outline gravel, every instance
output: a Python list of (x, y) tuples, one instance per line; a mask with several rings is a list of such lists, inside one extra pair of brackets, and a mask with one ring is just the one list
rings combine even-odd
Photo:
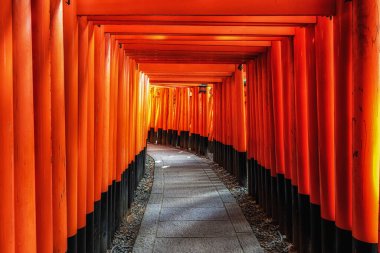
[(154, 162), (153, 158), (147, 155), (146, 164), (146, 170), (144, 176), (140, 182), (137, 189), (135, 193), (135, 199), (130, 209), (127, 214), (123, 219), (122, 222), (116, 232), (115, 232), (112, 244), (112, 249), (108, 252), (115, 253), (128, 253), (133, 251), (133, 247), (138, 234), (141, 222), (143, 218), (144, 214), (150, 195), (153, 183), (154, 167)]

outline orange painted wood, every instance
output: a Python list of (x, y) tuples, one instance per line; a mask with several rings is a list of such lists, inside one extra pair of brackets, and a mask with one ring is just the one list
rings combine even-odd
[[(315, 29), (316, 53), (317, 87), (318, 119), (319, 172), (320, 190), (317, 192), (320, 193), (321, 211), (321, 216), (325, 219), (335, 221), (335, 208), (340, 206), (336, 205), (335, 194), (335, 170), (334, 137), (334, 54), (333, 50), (334, 46), (333, 37), (333, 21), (328, 18), (318, 17), (318, 24)], [(311, 182), (315, 180), (314, 178)]]
[(86, 224), (86, 210), (87, 204), (86, 200), (87, 190), (87, 176), (88, 146), (88, 101), (89, 85), (88, 80), (89, 76), (88, 63), (88, 50), (89, 52), (88, 43), (88, 23), (86, 17), (78, 17), (78, 38), (79, 42), (78, 49), (78, 151), (80, 155), (78, 155), (78, 197), (77, 201), (78, 213), (78, 230), (84, 228)]
[(308, 151), (308, 155), (310, 194), (310, 202), (317, 205), (320, 204), (320, 191), (319, 168), (319, 155), (318, 142), (319, 138), (318, 123), (318, 106), (319, 106), (317, 98), (316, 57), (316, 45), (315, 26), (307, 26), (306, 29), (306, 55), (307, 77), (307, 111)]
[(5, 252), (15, 252), (15, 194), (14, 147), (14, 125), (13, 108), (14, 104), (13, 93), (13, 74), (12, 19), (12, 1), (1, 0), (0, 17), (0, 83), (0, 135), (0, 196), (2, 200), (2, 208), (0, 208), (0, 222), (2, 225), (0, 228), (0, 251)]
[(379, 57), (380, 41), (376, 39), (378, 19), (378, 13), (375, 7), (378, 6), (378, 1), (366, 0), (359, 2), (353, 2), (353, 46), (353, 144), (353, 212), (353, 225), (352, 229), (353, 237), (364, 242), (371, 243), (378, 243), (378, 221), (379, 201), (379, 171), (380, 149), (380, 130), (379, 107), (380, 103), (379, 76)]
[(273, 98), (272, 79), (272, 68), (271, 70), (272, 62), (271, 64), (272, 59), (271, 58), (272, 48), (268, 50), (267, 57), (267, 78), (268, 82), (266, 86), (267, 94), (267, 107), (269, 111), (269, 124), (268, 135), (269, 143), (268, 148), (269, 148), (268, 152), (270, 152), (270, 165), (271, 175), (272, 177), (276, 177), (277, 170), (276, 166), (275, 141), (275, 137), (274, 116)]
[(155, 25), (148, 26), (140, 25), (118, 26), (120, 25), (105, 25), (105, 32), (115, 34), (160, 34), (164, 35), (166, 34), (171, 35), (175, 34), (182, 35), (242, 35), (265, 36), (271, 35), (272, 36), (283, 36), (294, 35), (295, 31), (294, 27), (288, 26), (233, 26), (229, 27), (217, 26), (193, 26), (187, 25), (183, 26)]
[(94, 129), (95, 135), (95, 145), (94, 152), (95, 156), (94, 179), (94, 197), (95, 201), (101, 200), (101, 194), (104, 190), (103, 185), (103, 163), (104, 155), (103, 151), (104, 145), (104, 132), (105, 103), (105, 89), (104, 82), (105, 78), (104, 74), (105, 54), (105, 44), (103, 28), (102, 27), (94, 26), (95, 41), (94, 50), (94, 90), (95, 121)]
[(242, 24), (246, 25), (253, 24), (267, 25), (280, 23), (281, 24), (295, 24), (316, 23), (316, 17), (312, 16), (255, 16), (251, 15), (247, 16), (204, 16), (206, 15), (198, 16), (180, 16), (174, 15), (164, 16), (152, 15), (148, 16), (136, 15), (121, 16), (103, 15), (90, 16), (92, 15), (88, 16), (88, 20), (94, 21), (97, 24), (107, 24), (104, 22), (114, 22), (118, 24), (157, 24), (161, 23), (188, 24), (208, 24), (212, 23), (218, 25), (238, 25)]
[(87, 179), (86, 186), (87, 184), (86, 205), (86, 214), (91, 214), (94, 210), (94, 198), (95, 194), (94, 189), (95, 188), (94, 183), (95, 151), (95, 134), (94, 130), (95, 118), (95, 91), (94, 87), (95, 81), (94, 65), (95, 51), (95, 37), (94, 26), (92, 22), (88, 22), (88, 29), (88, 101), (87, 124)]
[(78, 179), (78, 27), (76, 15), (76, 5), (74, 1), (71, 5), (64, 5), (63, 10), (64, 48), (64, 54), (65, 94), (66, 131), (66, 147), (67, 167), (66, 171), (67, 181), (67, 205), (68, 213), (67, 217), (68, 231), (68, 238), (77, 234), (77, 209), (78, 197), (77, 199), (78, 189), (77, 181)]
[[(14, 175), (15, 213), (16, 245), (15, 252), (37, 252), (36, 219), (35, 168), (34, 111), (33, 106), (34, 102), (33, 95), (33, 70), (32, 47), (32, 32), (31, 25), (32, 17), (30, 1), (13, 1), (13, 20), (11, 20), (13, 28), (13, 97), (14, 143)], [(37, 130), (36, 138), (41, 138), (36, 143), (36, 147), (38, 152), (37, 167), (37, 176), (41, 176), (42, 167), (41, 154), (47, 154), (41, 151), (44, 137), (41, 132)], [(34, 62), (35, 70), (39, 70), (41, 61)], [(41, 109), (37, 107), (37, 121), (41, 115)], [(49, 83), (40, 82), (37, 86), (46, 85), (49, 89)], [(41, 186), (37, 188), (37, 193), (40, 193)], [(42, 96), (40, 100), (48, 97)], [(48, 179), (44, 177), (38, 180)], [(49, 219), (45, 222), (49, 225)], [(37, 232), (45, 232), (43, 229)], [(50, 115), (45, 118), (49, 119)]]
[(270, 41), (282, 39), (282, 36), (276, 36), (272, 35), (264, 36), (240, 35), (206, 35), (208, 34), (202, 35), (175, 35), (169, 34), (165, 35), (155, 34), (120, 34), (114, 36), (118, 40), (125, 40), (136, 41), (140, 40), (148, 42), (150, 41), (160, 43), (158, 42), (173, 41), (179, 41), (183, 42), (190, 41), (212, 41), (219, 42), (217, 41), (224, 42), (243, 42), (266, 41)]
[(126, 152), (125, 147), (126, 142), (125, 141), (126, 137), (125, 120), (125, 107), (126, 91), (125, 68), (125, 62), (124, 58), (125, 56), (123, 50), (119, 49), (119, 54), (118, 77), (118, 97), (117, 120), (117, 162), (116, 181), (119, 182), (121, 181), (121, 176), (125, 168), (126, 168), (125, 159)]
[(246, 134), (246, 120), (245, 99), (244, 89), (243, 70), (238, 70), (238, 66), (236, 66), (235, 70), (235, 74), (236, 96), (236, 102), (237, 102), (236, 106), (237, 118), (240, 123), (236, 125), (238, 135), (237, 136), (237, 145), (236, 147), (237, 151), (241, 152), (245, 152), (247, 151)]
[(52, 128), (52, 171), (53, 189), (52, 193), (53, 205), (53, 252), (62, 253), (67, 252), (67, 205), (66, 170), (66, 150), (65, 111), (64, 66), (64, 51), (63, 28), (63, 10), (62, 1), (58, 0), (50, 1), (50, 29), (51, 33), (50, 42), (51, 66), (51, 94), (52, 98), (51, 102)]
[(264, 125), (263, 106), (262, 85), (262, 76), (261, 72), (262, 62), (262, 56), (258, 58), (257, 71), (258, 80), (257, 85), (256, 92), (257, 102), (258, 122), (258, 161), (261, 166), (265, 166), (264, 151), (264, 144), (263, 140), (264, 136)]
[[(352, 34), (353, 30), (352, 23), (352, 2), (337, 2), (337, 15), (334, 19), (334, 69), (335, 73), (334, 88), (334, 131), (335, 163), (336, 176), (335, 185), (336, 208), (335, 218), (336, 226), (342, 229), (348, 230), (352, 230), (352, 164), (353, 160), (352, 153), (352, 143), (353, 139), (352, 130), (352, 116), (353, 110), (352, 91), (353, 87), (352, 78)], [(339, 177), (339, 175), (345, 175), (345, 177)]]
[(111, 39), (109, 34), (104, 34), (105, 42), (105, 56), (103, 60), (104, 62), (104, 79), (103, 83), (104, 87), (104, 116), (103, 121), (104, 119), (103, 134), (103, 163), (102, 169), (102, 193), (107, 192), (109, 183), (113, 179), (108, 178), (110, 173), (109, 170), (111, 156), (110, 151), (110, 107), (111, 87), (110, 89), (111, 81), (110, 77), (111, 65)]
[(284, 88), (283, 80), (282, 49), (281, 40), (276, 42), (272, 42), (272, 48), (271, 52), (272, 60), (272, 84), (273, 102), (274, 118), (275, 142), (276, 166), (276, 172), (279, 174), (285, 174), (284, 145), (284, 113), (283, 104), (284, 106), (283, 97), (283, 86)]
[(310, 193), (309, 175), (310, 169), (309, 171), (308, 132), (307, 110), (308, 106), (307, 101), (307, 82), (306, 43), (306, 34), (305, 28), (297, 28), (297, 32), (294, 38), (294, 58), (295, 80), (295, 94), (296, 116), (296, 134), (297, 156), (298, 192), (305, 195), (309, 195)]
[(272, 0), (264, 1), (252, 0), (254, 1), (244, 0), (238, 2), (230, 0), (225, 1), (221, 4), (220, 2), (214, 0), (200, 1), (200, 0), (183, 3), (177, 3), (167, 0), (156, 1), (152, 0), (148, 0), (141, 2), (136, 2), (129, 0), (124, 1), (118, 0), (113, 0), (105, 2), (100, 2), (93, 0), (81, 0), (78, 2), (79, 10), (79, 14), (96, 15), (102, 14), (103, 15), (181, 15), (244, 15), (263, 16), (267, 15), (271, 16), (276, 15), (321, 15), (328, 16), (334, 14), (335, 6), (334, 1), (322, 0), (296, 0), (292, 2), (280, 2)]
[[(43, 1), (33, 1), (32, 5), (33, 55), (33, 69), (35, 128), (35, 153), (36, 169), (35, 173), (36, 183), (36, 212), (37, 230), (33, 231), (37, 237), (37, 252), (51, 252), (53, 248), (53, 195), (52, 191), (53, 187), (52, 182), (53, 179), (51, 155), (52, 157), (52, 126), (51, 105), (52, 107), (50, 52), (50, 6), (49, 2)], [(20, 252), (24, 252), (28, 248), (23, 248)], [(27, 240), (25, 238), (19, 240)]]
[[(294, 177), (292, 173), (296, 173), (296, 155), (295, 132), (295, 117), (294, 94), (294, 90), (293, 51), (293, 44), (291, 39), (286, 39), (282, 41), (282, 54), (283, 76), (283, 81), (284, 89), (283, 87), (284, 119), (284, 141), (285, 175), (286, 179), (291, 179), (293, 183), (294, 181), (297, 182), (297, 173)], [(298, 185), (296, 183), (292, 185)]]

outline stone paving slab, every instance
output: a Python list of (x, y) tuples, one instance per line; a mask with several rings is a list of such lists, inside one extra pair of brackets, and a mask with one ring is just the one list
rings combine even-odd
[(162, 208), (161, 211), (159, 221), (182, 220), (192, 221), (215, 220), (221, 221), (224, 220), (229, 220), (229, 217), (225, 209), (226, 208)]
[[(226, 252), (235, 253), (241, 253), (243, 252), (240, 246), (239, 242), (236, 237), (226, 237), (222, 238), (157, 238), (154, 247), (154, 252), (157, 253), (195, 253), (193, 252), (202, 253), (222, 253)], [(170, 245), (170, 247), (167, 246)]]
[(237, 233), (250, 233), (253, 231), (252, 230), (249, 224), (245, 218), (243, 213), (241, 210), (241, 209), (237, 203), (226, 203), (225, 206), (226, 209), (233, 225)]
[(156, 145), (148, 145), (148, 152), (155, 160), (155, 168), (154, 181), (151, 194), (133, 251), (137, 253), (143, 252), (149, 253), (158, 252), (169, 253), (179, 252), (184, 253), (189, 252), (233, 253), (264, 252), (259, 244), (235, 199), (211, 168), (213, 162), (182, 150)]
[(234, 228), (230, 221), (164, 221), (159, 223), (157, 231), (157, 237), (210, 237), (219, 237), (234, 236), (235, 234)]
[(201, 198), (203, 197), (182, 198), (166, 198), (168, 197), (163, 198), (162, 207), (171, 207), (176, 208), (174, 207), (195, 208), (204, 208), (208, 207), (209, 208), (213, 208), (224, 207), (224, 205), (222, 201), (219, 197), (209, 197)]

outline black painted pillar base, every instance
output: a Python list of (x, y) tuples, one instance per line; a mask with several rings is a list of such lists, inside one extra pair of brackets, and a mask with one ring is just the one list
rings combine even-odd
[(203, 136), (198, 137), (200, 138), (200, 150), (199, 154), (203, 156), (206, 156), (207, 154), (207, 148), (208, 138)]
[(94, 212), (92, 212), (86, 215), (86, 253), (93, 253), (94, 251)]
[(299, 248), (299, 252), (301, 253), (305, 253), (310, 252), (310, 246), (311, 248), (310, 239), (310, 195), (300, 194), (298, 195), (299, 209), (299, 243), (300, 241)]
[(229, 173), (233, 174), (233, 149), (232, 145), (227, 145), (227, 152), (226, 161), (227, 165), (226, 168)]
[(111, 246), (113, 230), (113, 214), (114, 216), (113, 209), (114, 201), (113, 199), (114, 195), (113, 190), (113, 186), (112, 184), (108, 186), (108, 228), (107, 228), (108, 230), (107, 235), (108, 233), (107, 242), (107, 248), (110, 248)]
[(248, 194), (253, 197), (254, 197), (254, 193), (253, 195), (254, 190), (253, 188), (254, 182), (254, 178), (253, 165), (254, 161), (251, 157), (251, 159), (248, 159), (248, 165), (247, 174), (248, 184), (247, 186), (248, 190)]
[(239, 181), (240, 176), (239, 176), (238, 159), (237, 150), (234, 149), (236, 148), (232, 148), (232, 173), (238, 180)]
[(322, 245), (321, 238), (321, 225), (320, 218), (321, 216), (320, 205), (315, 205), (317, 204), (310, 203), (310, 226), (311, 234), (310, 232), (311, 244), (311, 253), (317, 253), (321, 252), (321, 243)]
[(354, 238), (352, 240), (352, 252), (355, 253), (377, 253), (378, 251), (378, 244), (374, 243), (370, 243), (361, 241)]
[(107, 252), (107, 250), (108, 232), (108, 192), (103, 192), (101, 196), (101, 235), (100, 252)]
[(167, 145), (171, 145), (172, 141), (173, 134), (173, 130), (169, 129), (167, 135), (167, 139), (166, 143)]
[(264, 196), (265, 191), (263, 179), (263, 170), (264, 170), (260, 163), (257, 163), (256, 171), (257, 179), (257, 188), (258, 190), (257, 201), (260, 205), (265, 211), (265, 205)]
[(238, 162), (238, 168), (239, 182), (241, 185), (246, 187), (247, 185), (247, 152), (237, 152)]
[(183, 137), (184, 132), (182, 131), (180, 131), (179, 134), (179, 147), (182, 148), (183, 148), (184, 144), (184, 135)]
[(252, 180), (252, 184), (253, 196), (257, 203), (258, 203), (258, 163), (255, 158), (254, 160), (253, 158), (252, 163), (252, 176), (253, 174)]
[(342, 229), (336, 226), (336, 234), (335, 232), (336, 238), (336, 253), (351, 253), (352, 251), (352, 233), (351, 231)]
[(292, 188), (292, 213), (293, 229), (292, 236), (293, 240), (292, 241), (295, 247), (298, 248), (299, 248), (299, 214), (298, 202), (299, 204), (298, 197), (298, 187), (293, 185)]
[(122, 195), (121, 197), (122, 191), (121, 186), (121, 182), (116, 182), (115, 189), (115, 231), (119, 225), (120, 225), (122, 217)]
[(77, 234), (75, 234), (75, 235), (68, 238), (68, 248), (67, 253), (77, 253)]
[(154, 128), (150, 128), (149, 134), (148, 137), (150, 143), (155, 144), (155, 138), (154, 133), (155, 135)]
[(279, 228), (281, 233), (284, 234), (285, 234), (285, 230), (286, 224), (285, 226), (286, 214), (286, 208), (285, 201), (286, 197), (285, 182), (285, 176), (282, 174), (277, 174), (277, 202), (278, 218)]
[(177, 130), (173, 130), (172, 142), (172, 146), (175, 147), (177, 146), (178, 136), (178, 131)]
[(272, 180), (271, 173), (270, 169), (265, 169), (265, 179), (266, 197), (265, 195), (266, 203), (266, 212), (269, 217), (272, 217), (272, 211), (271, 194), (271, 182)]
[(214, 140), (212, 141), (208, 141), (208, 150), (210, 153), (214, 153), (215, 151)]
[(335, 222), (321, 218), (321, 234), (322, 248), (321, 252), (325, 253), (334, 252), (335, 252)]
[(285, 179), (285, 215), (286, 219), (285, 220), (285, 233), (289, 241), (292, 241), (293, 235), (292, 228), (293, 230), (292, 215), (292, 190), (291, 179)]
[(162, 139), (163, 135), (162, 130), (163, 132), (162, 128), (160, 128), (158, 129), (157, 144), (162, 144)]
[(190, 132), (186, 131), (184, 133), (184, 149), (187, 151), (189, 148), (189, 133)]
[(167, 145), (167, 132), (168, 134), (167, 130), (162, 130), (162, 143), (163, 145)]
[(101, 253), (101, 200), (95, 202), (94, 209), (94, 250), (95, 253)]
[(277, 217), (279, 216), (278, 209), (278, 203), (277, 186), (277, 176), (271, 176), (271, 204), (272, 216), (272, 220), (276, 223), (277, 223), (279, 218)]
[(77, 252), (86, 252), (86, 227), (85, 227), (78, 229), (77, 235)]
[(193, 151), (195, 150), (195, 139), (194, 141), (195, 134), (193, 133), (191, 133), (189, 139), (189, 146), (192, 152)]

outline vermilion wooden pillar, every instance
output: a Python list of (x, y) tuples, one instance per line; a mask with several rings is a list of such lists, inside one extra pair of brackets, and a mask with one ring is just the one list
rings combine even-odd
[(100, 252), (101, 232), (101, 210), (103, 202), (107, 201), (102, 197), (106, 194), (102, 192), (103, 162), (103, 152), (104, 138), (103, 134), (104, 124), (105, 98), (104, 89), (105, 91), (104, 82), (104, 55), (105, 51), (104, 46), (104, 38), (103, 27), (94, 26), (95, 39), (94, 58), (94, 98), (95, 114), (94, 118), (95, 122), (94, 127), (95, 138), (94, 145), (95, 164), (94, 171), (94, 198), (95, 202), (94, 221), (94, 252), (98, 253)]
[[(353, 110), (352, 99), (352, 53), (352, 2), (344, 1), (337, 1), (337, 15), (333, 18), (334, 26), (334, 65), (335, 69), (334, 92), (334, 135), (335, 157), (335, 215), (336, 237), (336, 252), (345, 252), (349, 253), (353, 250), (351, 244), (352, 238), (352, 161), (353, 160), (352, 153), (352, 114)], [(339, 175), (345, 175), (343, 178)]]
[(53, 190), (52, 194), (53, 202), (53, 252), (62, 253), (67, 252), (67, 202), (66, 179), (66, 151), (65, 128), (65, 112), (64, 67), (63, 22), (63, 2), (60, 0), (52, 0), (50, 3), (50, 42), (51, 64), (51, 93), (52, 99), (51, 103), (52, 127), (52, 170)]
[(271, 87), (270, 78), (269, 80), (268, 71), (268, 56), (268, 52), (262, 55), (261, 78), (262, 76), (262, 93), (263, 105), (262, 103), (263, 111), (263, 123), (264, 121), (263, 130), (263, 144), (264, 166), (264, 185), (265, 189), (266, 211), (268, 216), (272, 217), (271, 187), (272, 179), (271, 180), (272, 166), (271, 140), (271, 119), (273, 115), (271, 112), (271, 104), (269, 101), (269, 87)]
[(320, 203), (322, 223), (322, 250), (318, 248), (319, 240), (312, 244), (314, 252), (330, 252), (334, 250), (335, 240), (335, 175), (334, 152), (334, 75), (333, 36), (333, 24), (332, 20), (328, 18), (318, 17), (318, 23), (315, 32), (316, 36), (315, 40), (316, 44), (317, 74), (317, 93), (318, 115), (319, 170), (320, 180)]
[(123, 209), (122, 197), (124, 193), (123, 190), (123, 173), (125, 168), (125, 157), (126, 153), (125, 144), (126, 133), (125, 124), (125, 114), (126, 104), (125, 106), (126, 94), (125, 69), (124, 51), (121, 47), (118, 51), (119, 51), (118, 82), (118, 97), (117, 120), (117, 148), (116, 181), (116, 219), (115, 217), (117, 227), (120, 222), (122, 217)]
[(86, 17), (78, 17), (78, 38), (79, 42), (78, 49), (78, 115), (79, 122), (78, 127), (78, 151), (80, 155), (78, 157), (78, 220), (78, 252), (82, 252), (86, 251), (86, 208), (87, 204), (86, 200), (87, 186), (87, 159), (88, 131), (87, 133), (88, 125), (88, 52), (88, 23)]
[(278, 219), (281, 231), (284, 233), (285, 231), (285, 226), (284, 221), (286, 216), (284, 216), (285, 212), (285, 170), (284, 147), (284, 113), (283, 104), (284, 106), (283, 97), (283, 70), (281, 49), (281, 41), (272, 42), (272, 72), (273, 106), (274, 114), (275, 146), (276, 162), (277, 182), (277, 186), (276, 193), (278, 197)]
[(294, 82), (293, 59), (293, 47), (292, 40), (290, 38), (282, 40), (282, 47), (281, 54), (282, 52), (283, 80), (283, 111), (284, 115), (283, 119), (284, 129), (283, 127), (284, 135), (284, 155), (285, 177), (285, 202), (286, 207), (285, 214), (286, 219), (285, 226), (285, 232), (290, 241), (292, 238), (292, 178), (292, 171), (296, 166), (294, 165), (296, 153), (295, 147), (295, 133), (294, 128), (295, 124), (294, 115)]
[(15, 208), (14, 189), (15, 185), (14, 170), (14, 128), (13, 105), (13, 61), (12, 38), (12, 1), (6, 0), (0, 1), (1, 6), (0, 11), (0, 83), (0, 122), (2, 122), (0, 125), (0, 196), (2, 203), (2, 208), (0, 208), (0, 224), (2, 224), (0, 228), (0, 252), (15, 252)]
[[(307, 110), (308, 106), (307, 97), (308, 93), (307, 90), (308, 88), (306, 50), (306, 33), (305, 28), (297, 28), (296, 33), (294, 46), (295, 62), (295, 93), (296, 115), (296, 132), (297, 154), (298, 190), (299, 216), (299, 233), (309, 233), (303, 228), (306, 228), (306, 223), (309, 223), (308, 217), (309, 209), (309, 197), (310, 193), (309, 174), (309, 162), (308, 139), (308, 112)], [(307, 246), (307, 242), (300, 239), (304, 238), (305, 240), (304, 234), (300, 235), (299, 248), (301, 252), (305, 252)], [(297, 238), (295, 235), (294, 240)]]
[(256, 57), (253, 62), (251, 68), (252, 89), (251, 93), (252, 97), (252, 103), (251, 107), (252, 113), (252, 130), (251, 128), (253, 142), (252, 145), (253, 152), (252, 154), (254, 158), (253, 163), (254, 190), (254, 194), (257, 202), (259, 202), (259, 190), (260, 192), (259, 183), (259, 131), (258, 108), (257, 88), (258, 84), (257, 67), (258, 62)]
[(267, 57), (267, 66), (266, 71), (268, 83), (266, 89), (268, 101), (267, 104), (269, 112), (269, 125), (268, 134), (269, 144), (268, 146), (270, 154), (270, 165), (269, 167), (271, 172), (270, 175), (270, 193), (272, 213), (272, 219), (278, 223), (278, 209), (277, 205), (278, 200), (277, 189), (277, 176), (276, 159), (275, 136), (274, 107), (273, 100), (272, 77), (272, 57), (271, 59), (272, 51), (271, 47), (267, 52), (266, 59)]
[(105, 34), (105, 56), (103, 60), (104, 62), (104, 79), (103, 83), (104, 87), (104, 109), (103, 142), (102, 181), (102, 203), (101, 214), (102, 218), (101, 231), (101, 252), (107, 250), (107, 244), (109, 235), (108, 232), (109, 223), (108, 223), (110, 195), (108, 191), (109, 182), (110, 148), (110, 80), (110, 71), (111, 49), (111, 43), (110, 34)]
[[(21, 0), (13, 2), (13, 92), (14, 102), (13, 106), (14, 134), (14, 170), (15, 182), (14, 180), (15, 209), (16, 247), (15, 252), (37, 252), (36, 237), (36, 207), (35, 184), (35, 156), (34, 135), (33, 84), (32, 50), (31, 9), (31, 4), (29, 0)], [(41, 137), (38, 133), (35, 137), (40, 138), (38, 142), (37, 151), (41, 152)], [(42, 172), (40, 165), (37, 172)], [(38, 160), (37, 166), (41, 164), (41, 160)], [(5, 171), (11, 168), (4, 167)], [(34, 64), (42, 63), (40, 60)], [(8, 85), (6, 82), (0, 85)], [(40, 113), (40, 107), (36, 111)], [(47, 115), (48, 120), (51, 115)], [(39, 230), (40, 233), (45, 230)], [(47, 170), (51, 169), (48, 166)], [(36, 175), (41, 176), (39, 173)]]
[(33, 73), (34, 91), (35, 127), (36, 181), (36, 209), (37, 229), (36, 233), (37, 237), (37, 252), (51, 252), (53, 248), (53, 221), (52, 184), (52, 163), (51, 159), (52, 153), (52, 144), (51, 140), (52, 136), (51, 102), (52, 98), (51, 96), (50, 55), (50, 1), (33, 1), (32, 4), (33, 50)]
[[(320, 252), (320, 229), (321, 225), (320, 214), (320, 189), (319, 176), (318, 133), (318, 122), (317, 99), (317, 85), (316, 70), (318, 67), (318, 62), (316, 62), (316, 48), (317, 44), (315, 36), (315, 25), (308, 25), (306, 28), (307, 72), (307, 99), (308, 125), (308, 149), (310, 181), (309, 179), (310, 189), (309, 206), (310, 212), (305, 212), (306, 216), (305, 222), (301, 224), (306, 231), (301, 235), (302, 242), (306, 242), (306, 248), (311, 247), (314, 252)], [(322, 225), (328, 227), (327, 223)], [(308, 224), (310, 220), (310, 230)], [(314, 244), (310, 246), (310, 241)]]
[(258, 181), (259, 189), (259, 197), (261, 206), (266, 210), (266, 204), (265, 193), (266, 191), (264, 181), (265, 183), (265, 161), (264, 152), (265, 154), (264, 145), (264, 128), (263, 97), (262, 93), (263, 85), (262, 71), (263, 65), (262, 56), (260, 56), (257, 61), (258, 61), (257, 68), (257, 73), (258, 79), (256, 91), (257, 104), (258, 120), (258, 160), (259, 166), (258, 173), (259, 183)]
[(67, 222), (68, 226), (68, 253), (77, 252), (77, 207), (78, 199), (77, 201), (78, 187), (77, 183), (78, 175), (78, 32), (77, 34), (78, 29), (76, 13), (76, 2), (74, 1), (69, 4), (65, 3), (63, 10), (64, 46), (65, 95), (66, 133), (66, 141), (67, 167), (66, 171), (67, 179), (67, 200), (68, 218)]
[(378, 11), (378, 1), (372, 0), (366, 0), (358, 2), (353, 2), (353, 111), (353, 202), (353, 252), (377, 252), (378, 236), (379, 187), (380, 134), (380, 106), (379, 60), (380, 40), (377, 39), (378, 35), (379, 14)]
[(95, 159), (94, 155), (95, 145), (95, 137), (94, 126), (95, 122), (94, 105), (94, 80), (94, 53), (95, 41), (94, 26), (92, 22), (89, 22), (88, 27), (88, 85), (88, 96), (87, 129), (87, 156), (86, 195), (86, 252), (90, 253), (94, 252), (94, 184), (94, 173)]

